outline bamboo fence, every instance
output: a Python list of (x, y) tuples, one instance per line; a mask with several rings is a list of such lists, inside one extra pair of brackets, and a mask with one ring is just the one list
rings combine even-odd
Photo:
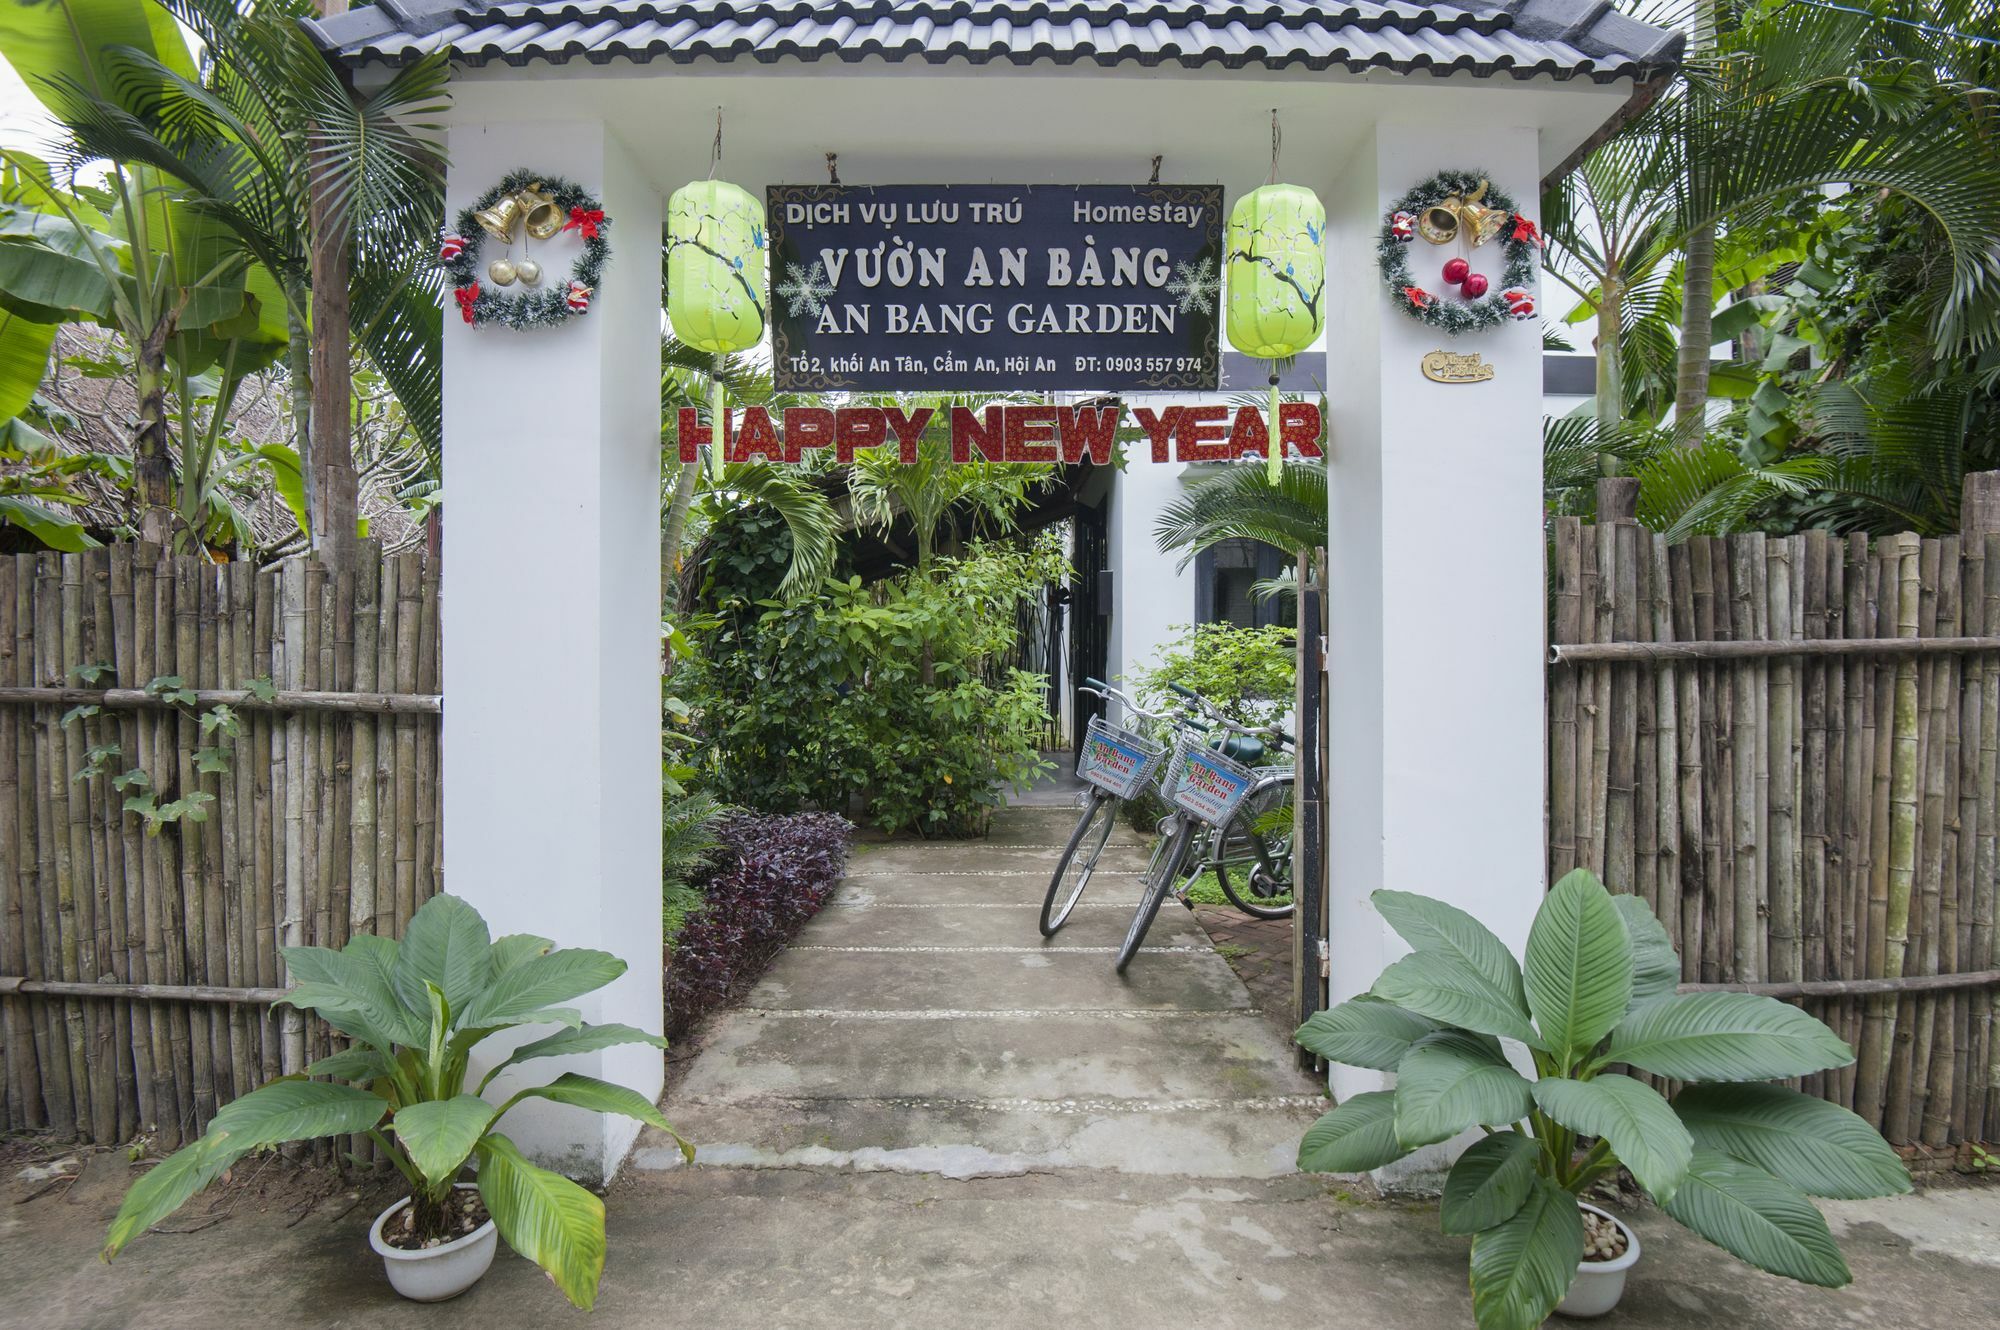
[[(105, 1144), (152, 1132), (163, 1150), (199, 1134), (220, 1104), (332, 1050), (326, 1026), (274, 1001), (287, 985), (280, 948), (301, 943), (340, 947), (353, 932), (394, 935), (438, 883), (439, 578), (418, 554), (387, 556), (365, 541), (349, 569), (296, 560), (265, 571), (163, 554), (148, 544), (0, 557), (0, 1069), (0, 1128), (41, 1128)], [(147, 773), (159, 803), (206, 792), (203, 821), (183, 817), (150, 834), (113, 780), (134, 767)], [(235, 710), (239, 733), (202, 732), (219, 703)], [(176, 676), (193, 697), (165, 700), (147, 683)], [(92, 749), (119, 748), (93, 767)]]
[(1801, 1088), (1852, 1109), (1899, 1145), (2000, 1139), (2000, 1046), (1992, 1035), (1996, 984), (1996, 720), (2000, 720), (2000, 535), (1861, 537), (1828, 535), (1697, 537), (1673, 545), (1629, 520), (1590, 526), (1565, 518), (1553, 525), (1551, 658), (1548, 697), (1548, 867), (1552, 880), (1579, 865), (1646, 899), (1677, 938), (1685, 985), (1747, 988), (1802, 1002), (1858, 1050), (1854, 1066), (1808, 1078)]

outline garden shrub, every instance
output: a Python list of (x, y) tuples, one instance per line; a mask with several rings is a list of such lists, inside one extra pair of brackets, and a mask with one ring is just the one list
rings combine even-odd
[(718, 596), (713, 620), (702, 630), (701, 649), (676, 675), (677, 686), (693, 711), (710, 759), (709, 788), (726, 801), (772, 811), (814, 808), (844, 810), (857, 795), (868, 818), (889, 832), (912, 830), (927, 837), (981, 834), (1005, 783), (1023, 784), (1041, 769), (1037, 740), (1046, 722), (1045, 677), (999, 664), (1014, 641), (1017, 611), (1067, 570), (1060, 551), (1046, 541), (1030, 549), (977, 544), (962, 558), (935, 558), (926, 572), (910, 571), (876, 584), (830, 578), (818, 596), (792, 604), (725, 594), (736, 576), (766, 573), (769, 561), (745, 554), (740, 567), (725, 557), (710, 587)]
[(690, 884), (700, 899), (685, 915), (667, 951), (664, 985), (668, 1034), (677, 1035), (760, 974), (773, 955), (828, 899), (844, 872), (852, 826), (843, 818), (827, 813), (764, 815), (731, 809), (711, 824), (718, 846), (707, 868), (696, 872)]
[(1168, 686), (1175, 683), (1198, 693), (1242, 725), (1267, 725), (1281, 721), (1295, 706), (1296, 633), (1293, 629), (1275, 625), (1259, 628), (1243, 628), (1220, 622), (1189, 625), (1161, 647), (1154, 663), (1136, 670), (1131, 678), (1142, 704), (1151, 709), (1170, 708), (1179, 701)]

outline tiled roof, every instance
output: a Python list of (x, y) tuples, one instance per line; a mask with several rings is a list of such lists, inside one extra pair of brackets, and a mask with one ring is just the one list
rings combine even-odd
[(404, 63), (445, 48), (466, 65), (669, 60), (679, 62), (862, 60), (993, 63), (1368, 70), (1617, 80), (1651, 78), (1678, 63), (1683, 36), (1630, 19), (1605, 0), (1457, 0), (1453, 3), (1376, 0), (1314, 5), (1297, 0), (1214, 0), (1208, 3), (1125, 3), (1120, 0), (780, 0), (673, 4), (644, 0), (571, 0), (555, 3), (472, 0), (379, 0), (379, 4), (304, 23), (321, 48), (351, 63)]

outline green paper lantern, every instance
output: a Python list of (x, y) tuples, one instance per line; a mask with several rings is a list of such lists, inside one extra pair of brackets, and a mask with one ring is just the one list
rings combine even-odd
[(751, 193), (724, 181), (695, 181), (674, 192), (668, 203), (666, 233), (668, 310), (675, 335), (690, 347), (713, 355), (747, 350), (761, 342), (765, 326), (766, 238), (763, 207)]
[(1285, 183), (1263, 186), (1240, 198), (1231, 211), (1226, 234), (1227, 335), (1235, 350), (1259, 359), (1278, 360), (1295, 356), (1314, 343), (1324, 325), (1324, 207), (1312, 190)]

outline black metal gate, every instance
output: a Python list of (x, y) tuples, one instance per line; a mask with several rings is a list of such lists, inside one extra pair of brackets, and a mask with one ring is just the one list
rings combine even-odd
[(1108, 623), (1112, 609), (1108, 569), (1108, 506), (1101, 504), (1095, 508), (1079, 506), (1073, 514), (1073, 578), (1069, 595), (1068, 660), (1063, 683), (1070, 689), (1074, 703), (1071, 719), (1071, 751), (1080, 751), (1089, 719), (1104, 712), (1104, 700), (1074, 691), (1085, 677), (1103, 678), (1108, 664)]
[[(1326, 723), (1326, 677), (1325, 552), (1320, 550), (1308, 563), (1311, 577), (1302, 576), (1298, 607), (1297, 792), (1294, 880), (1296, 908), (1294, 915), (1294, 1000), (1296, 1021), (1300, 1024), (1325, 1006), (1328, 925), (1326, 863), (1328, 733)], [(1300, 1064), (1316, 1070), (1320, 1064), (1313, 1055), (1299, 1049)]]

